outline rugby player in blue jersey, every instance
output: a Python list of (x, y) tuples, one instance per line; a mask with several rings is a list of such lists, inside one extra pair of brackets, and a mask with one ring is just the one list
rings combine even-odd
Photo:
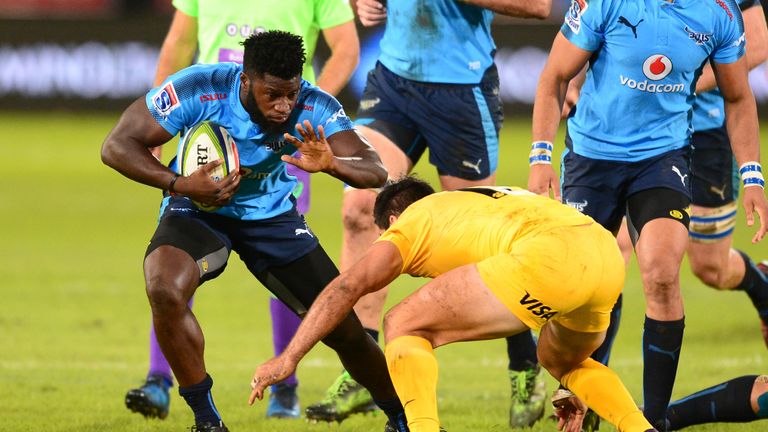
[[(544, 18), (549, 15), (552, 0), (401, 0), (395, 1), (357, 0), (358, 14), (363, 25), (370, 26), (386, 23), (377, 64), (369, 73), (357, 114), (356, 125), (381, 156), (391, 178), (399, 178), (408, 173), (429, 148), (429, 163), (436, 167), (442, 189), (449, 190), (472, 186), (494, 184), (498, 160), (498, 135), (503, 119), (498, 73), (493, 61), (496, 48), (491, 33), (491, 22), (495, 13), (526, 18)], [(510, 426), (529, 427), (543, 415), (545, 394), (544, 384), (536, 358), (536, 346), (530, 331), (508, 338), (509, 371), (512, 387)], [(344, 270), (356, 263), (379, 235), (372, 216), (376, 190), (346, 188), (342, 210), (344, 229), (340, 268)], [(365, 409), (366, 398), (357, 384), (343, 373), (321, 402), (306, 408), (307, 418), (340, 421), (354, 412)], [(364, 296), (355, 307), (355, 311), (370, 334), (377, 336), (387, 289)]]
[(553, 192), (560, 199), (559, 179), (551, 165), (552, 147), (568, 82), (588, 63), (586, 78), (578, 101), (568, 118), (567, 150), (563, 157), (563, 200), (576, 207), (616, 234), (626, 213), (642, 276), (647, 305), (643, 339), (644, 369), (644, 413), (659, 430), (666, 430), (665, 414), (672, 390), (683, 337), (684, 315), (678, 274), (687, 243), (690, 199), (690, 120), (695, 84), (705, 64), (711, 63), (724, 99), (728, 132), (745, 188), (742, 198), (749, 226), (754, 225), (754, 212), (759, 214), (760, 224), (753, 243), (765, 237), (768, 214), (760, 162), (756, 105), (747, 81), (747, 62), (744, 56), (744, 25), (737, 5), (731, 0), (630, 1), (626, 0), (587, 1), (574, 0), (559, 34), (555, 38), (550, 56), (540, 79), (534, 111), (529, 189), (539, 193)]
[[(379, 187), (386, 181), (386, 172), (376, 152), (357, 134), (340, 104), (334, 98), (300, 78), (305, 56), (301, 37), (283, 31), (269, 31), (246, 38), (243, 66), (233, 63), (191, 66), (177, 73), (128, 107), (102, 146), (102, 161), (129, 178), (173, 193), (165, 201), (161, 219), (144, 259), (145, 281), (158, 340), (179, 384), (179, 392), (195, 414), (195, 428), (199, 431), (227, 431), (211, 396), (212, 379), (206, 372), (203, 357), (204, 336), (187, 302), (200, 284), (221, 274), (231, 251), (237, 252), (252, 274), (297, 314), (302, 316), (320, 291), (338, 272), (295, 207), (292, 194), (296, 179), (286, 174), (286, 161), (310, 172), (325, 172), (355, 187)], [(241, 167), (217, 183), (207, 175), (219, 162), (212, 162), (187, 177), (166, 168), (147, 149), (161, 145), (205, 119), (224, 125), (237, 144)], [(349, 373), (368, 389), (389, 418), (388, 426), (406, 432), (404, 413), (388, 375), (384, 356), (377, 344), (365, 332), (353, 313), (324, 341), (337, 352)], [(221, 207), (212, 213), (198, 209), (191, 200)], [(303, 153), (300, 159), (290, 157), (297, 149)]]

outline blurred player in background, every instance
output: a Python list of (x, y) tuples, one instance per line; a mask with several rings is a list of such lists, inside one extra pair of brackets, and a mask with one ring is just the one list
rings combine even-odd
[[(383, 3), (376, 0), (357, 0), (357, 10), (362, 25), (371, 26), (386, 23), (377, 64), (368, 76), (357, 114), (356, 125), (380, 154), (391, 178), (396, 179), (408, 173), (428, 147), (431, 163), (437, 168), (442, 189), (449, 190), (470, 186), (494, 184), (498, 158), (498, 134), (503, 118), (497, 69), (493, 61), (496, 48), (489, 29), (495, 12), (511, 16), (544, 18), (549, 15), (552, 0), (428, 0), (402, 0)], [(508, 339), (510, 377), (512, 382), (512, 403), (509, 423), (516, 427), (528, 427), (543, 415), (545, 391), (535, 353), (535, 343), (530, 332), (525, 332)], [(344, 225), (341, 268), (346, 269), (359, 260), (378, 235), (372, 216), (376, 190), (346, 188), (342, 210)], [(325, 400), (306, 408), (306, 417), (315, 420), (340, 421), (354, 413), (370, 409), (370, 396), (344, 372), (329, 389)], [(381, 315), (387, 292), (383, 289), (362, 299), (354, 308), (369, 333), (378, 340)]]
[[(435, 194), (428, 183), (408, 177), (383, 189), (375, 202), (374, 219), (384, 232), (359, 262), (341, 274), (319, 295), (285, 353), (257, 368), (252, 385), (251, 403), (271, 383), (289, 375), (304, 355), (351, 310), (358, 297), (383, 288), (401, 274), (434, 278), (390, 310), (384, 320), (387, 363), (398, 393), (405, 406), (411, 432), (438, 432), (437, 395), (438, 366), (433, 349), (454, 342), (491, 339), (539, 328), (538, 357), (544, 367), (558, 380), (579, 395), (623, 432), (645, 432), (653, 430), (615, 373), (589, 356), (604, 338), (611, 309), (623, 287), (625, 269), (613, 235), (590, 218), (565, 205), (518, 188), (498, 187), (476, 187)], [(561, 411), (563, 423), (571, 420), (571, 412)], [(568, 432), (578, 431), (579, 423)]]
[[(154, 85), (158, 86), (170, 75), (190, 65), (199, 51), (197, 62), (205, 64), (221, 62), (242, 62), (243, 52), (239, 42), (252, 33), (275, 29), (287, 31), (303, 36), (307, 55), (302, 77), (311, 83), (316, 83), (312, 62), (318, 36), (320, 31), (332, 52), (317, 80), (317, 85), (334, 96), (346, 85), (359, 60), (359, 44), (352, 10), (346, 2), (335, 0), (282, 0), (278, 7), (270, 0), (174, 0), (173, 4), (177, 9), (160, 53)], [(145, 416), (164, 418), (168, 415), (170, 398), (168, 390), (173, 384), (171, 369), (161, 351), (152, 328), (150, 336), (150, 367), (145, 384), (128, 392), (125, 400), (128, 408)], [(267, 417), (296, 418), (300, 416), (299, 400), (296, 392), (298, 380), (294, 376), (272, 389)], [(299, 318), (282, 303), (273, 297), (270, 301), (273, 329), (274, 353), (280, 353), (292, 336), (300, 322)], [(297, 210), (304, 215), (309, 209), (309, 196), (310, 178), (309, 174), (290, 164), (287, 173), (296, 176), (299, 182), (294, 193), (297, 197)], [(153, 147), (153, 152), (159, 159), (162, 147)]]
[[(203, 333), (187, 303), (200, 284), (223, 273), (230, 251), (236, 251), (253, 275), (297, 314), (302, 316), (323, 287), (339, 273), (295, 207), (295, 199), (291, 199), (297, 180), (284, 171), (287, 162), (310, 172), (325, 172), (346, 183), (360, 187), (381, 187), (388, 175), (376, 152), (359, 136), (337, 99), (300, 78), (305, 57), (301, 36), (274, 30), (251, 35), (244, 42), (244, 64), (226, 63), (192, 66), (170, 76), (165, 82), (128, 107), (102, 146), (102, 161), (132, 180), (171, 192), (164, 202), (161, 219), (145, 255), (144, 273), (157, 339), (178, 381), (180, 393), (195, 414), (195, 431), (228, 431), (212, 399), (212, 378), (205, 370)], [(397, 432), (407, 432), (403, 409), (392, 386), (381, 349), (364, 330), (352, 313), (323, 341), (335, 350), (346, 368), (369, 389)], [(208, 175), (221, 161), (212, 161), (186, 177), (162, 165), (149, 151), (204, 120), (212, 121), (227, 129), (237, 145), (241, 169), (216, 182)], [(222, 208), (212, 212), (199, 210), (190, 200)], [(298, 149), (303, 153), (299, 159), (290, 156)], [(210, 100), (202, 97), (211, 94), (218, 96)]]
[(666, 412), (675, 378), (683, 336), (684, 316), (679, 284), (679, 268), (687, 245), (690, 197), (690, 113), (694, 96), (693, 86), (705, 62), (711, 63), (725, 101), (725, 114), (734, 154), (739, 163), (745, 188), (743, 200), (749, 226), (754, 224), (754, 211), (759, 214), (760, 226), (752, 241), (763, 240), (768, 214), (760, 163), (756, 107), (747, 78), (747, 61), (744, 57), (744, 27), (738, 8), (729, 1), (703, 1), (589, 2), (574, 0), (554, 43), (539, 83), (534, 111), (529, 189), (547, 195), (551, 189), (559, 200), (559, 179), (551, 165), (552, 143), (556, 133), (568, 81), (589, 63), (586, 78), (578, 101), (568, 118), (567, 150), (563, 157), (563, 201), (589, 215), (616, 234), (626, 213), (642, 276), (647, 305), (643, 341), (644, 369), (644, 414), (658, 430), (666, 430)]

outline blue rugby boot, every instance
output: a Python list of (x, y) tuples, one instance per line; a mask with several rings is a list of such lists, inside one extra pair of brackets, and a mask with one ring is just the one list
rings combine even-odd
[(125, 406), (133, 412), (137, 412), (148, 418), (154, 418), (165, 419), (169, 412), (170, 399), (169, 390), (171, 384), (165, 377), (158, 375), (152, 375), (147, 377), (145, 384), (138, 388), (132, 389), (128, 391), (125, 397)]
[(300, 409), (299, 402), (296, 390), (298, 385), (281, 383), (271, 386), (271, 389), (266, 416), (270, 418), (284, 418), (295, 419), (300, 418)]

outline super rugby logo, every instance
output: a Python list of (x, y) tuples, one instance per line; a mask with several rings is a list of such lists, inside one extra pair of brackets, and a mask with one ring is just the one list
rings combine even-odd
[(169, 82), (159, 90), (152, 98), (152, 102), (159, 115), (165, 118), (175, 109), (181, 105), (172, 82)]
[(580, 31), (581, 20), (581, 16), (585, 13), (588, 8), (588, 4), (587, 0), (573, 0), (565, 18), (565, 23), (574, 33), (578, 34)]
[(659, 54), (657, 55), (653, 55), (647, 58), (643, 64), (643, 72), (647, 78), (656, 81), (663, 79), (671, 73), (672, 69), (672, 63), (670, 59), (664, 55)]
[(694, 41), (698, 45), (702, 45), (709, 41), (712, 35), (707, 33), (702, 33), (693, 31), (686, 25), (684, 29), (688, 34), (690, 39)]

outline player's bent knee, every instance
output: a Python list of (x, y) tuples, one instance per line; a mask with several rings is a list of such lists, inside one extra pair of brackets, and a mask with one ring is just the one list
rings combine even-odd
[(373, 217), (373, 211), (376, 195), (370, 191), (366, 190), (349, 190), (345, 194), (342, 210), (342, 216), (343, 226), (345, 230), (351, 233), (370, 231), (375, 229)]
[(692, 273), (703, 283), (711, 288), (720, 289), (725, 289), (723, 282), (725, 275), (723, 271), (718, 266), (711, 263), (699, 263), (689, 257)]

